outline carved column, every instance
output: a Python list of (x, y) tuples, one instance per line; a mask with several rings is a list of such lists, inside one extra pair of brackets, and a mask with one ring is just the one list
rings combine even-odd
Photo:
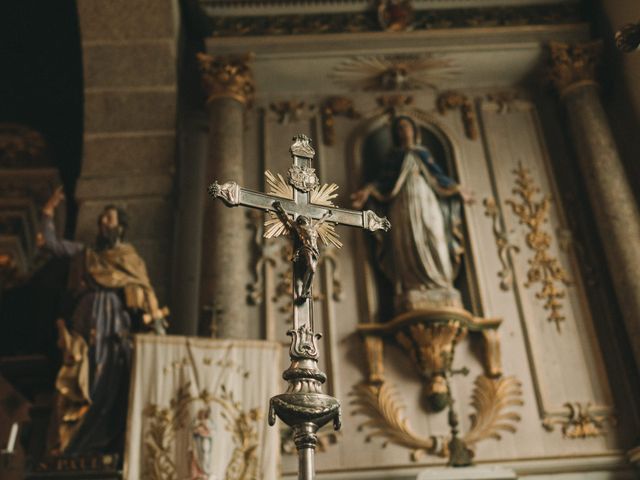
[(598, 42), (578, 45), (570, 45), (559, 43), (550, 43), (551, 57), (550, 77), (559, 93), (568, 115), (568, 123), (580, 166), (603, 243), (607, 261), (612, 275), (617, 297), (622, 310), (638, 368), (640, 368), (640, 261), (638, 255), (640, 251), (640, 213), (611, 132), (599, 95), (595, 72), (602, 45)]
[[(247, 286), (249, 259), (248, 237), (245, 214), (236, 210), (225, 208), (222, 203), (207, 200), (204, 214), (202, 244), (202, 262), (200, 304), (205, 318), (211, 318), (217, 328), (213, 335), (223, 338), (246, 338), (248, 327)], [(216, 180), (223, 182), (232, 180), (244, 184), (243, 151), (244, 117), (245, 109), (250, 105), (254, 91), (252, 72), (248, 65), (249, 58), (211, 56), (198, 53), (203, 85), (206, 93), (209, 116), (209, 151), (206, 169), (206, 184)]]

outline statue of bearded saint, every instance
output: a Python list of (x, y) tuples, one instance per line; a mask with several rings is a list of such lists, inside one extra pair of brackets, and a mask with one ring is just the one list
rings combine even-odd
[(159, 307), (155, 293), (150, 283), (144, 261), (131, 244), (124, 242), (124, 236), (128, 225), (126, 212), (110, 204), (98, 215), (96, 243), (91, 246), (57, 237), (53, 222), (54, 210), (64, 198), (61, 187), (52, 196), (43, 209), (42, 230), (45, 249), (55, 256), (71, 258), (71, 265), (68, 282), (70, 302), (58, 321), (59, 342), (63, 355), (63, 363), (56, 378), (58, 439), (53, 454), (78, 455), (90, 453), (118, 453), (123, 449), (127, 406), (132, 347), (132, 333), (136, 331), (136, 325), (143, 325), (159, 334), (164, 334), (168, 309)]
[(473, 201), (471, 194), (446, 174), (427, 148), (417, 143), (418, 131), (415, 123), (410, 117), (399, 116), (392, 123), (392, 135), (395, 146), (383, 161), (373, 181), (352, 195), (353, 207), (360, 210), (369, 199), (373, 199), (386, 207), (386, 214), (394, 228), (380, 239), (377, 246), (377, 259), (384, 274), (392, 283), (394, 290), (394, 309), (396, 314), (416, 310), (427, 310), (445, 307), (462, 307), (461, 294), (453, 285), (459, 270), (463, 250), (461, 224), (461, 203)]

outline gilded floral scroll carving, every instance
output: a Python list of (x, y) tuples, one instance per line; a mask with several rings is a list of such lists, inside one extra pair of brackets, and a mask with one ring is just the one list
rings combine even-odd
[(555, 425), (560, 425), (563, 437), (570, 439), (596, 437), (606, 434), (605, 425), (607, 422), (615, 424), (615, 420), (608, 407), (593, 407), (590, 403), (572, 402), (568, 402), (564, 404), (568, 411), (566, 415), (550, 416), (544, 419), (543, 426), (546, 430), (551, 431), (555, 430)]
[(518, 253), (520, 250), (518, 246), (510, 243), (506, 229), (501, 225), (500, 214), (498, 206), (493, 198), (490, 197), (483, 200), (483, 204), (485, 207), (485, 215), (491, 218), (494, 237), (498, 251), (498, 256), (502, 269), (497, 273), (500, 280), (500, 288), (505, 291), (509, 291), (513, 283), (513, 272), (511, 264), (509, 260), (509, 255), (511, 252)]
[(527, 245), (534, 253), (533, 257), (528, 261), (529, 265), (526, 287), (536, 284), (540, 284), (540, 289), (536, 294), (537, 299), (544, 300), (544, 308), (549, 311), (548, 320), (555, 323), (559, 332), (561, 328), (561, 322), (566, 320), (561, 311), (563, 306), (562, 301), (566, 293), (562, 285), (570, 285), (571, 281), (568, 274), (562, 266), (559, 260), (550, 253), (552, 237), (545, 229), (551, 204), (551, 196), (547, 195), (537, 198), (540, 193), (540, 189), (535, 183), (529, 170), (521, 164), (513, 171), (516, 177), (516, 185), (512, 191), (520, 200), (507, 200), (507, 204), (511, 206), (513, 213), (519, 218), (519, 222), (527, 228), (525, 239)]

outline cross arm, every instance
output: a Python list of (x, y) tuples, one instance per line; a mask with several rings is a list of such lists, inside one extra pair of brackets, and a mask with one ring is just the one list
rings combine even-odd
[(262, 210), (275, 212), (273, 202), (278, 201), (286, 212), (295, 215), (304, 215), (317, 220), (323, 219), (328, 222), (362, 228), (372, 231), (379, 230), (387, 231), (391, 226), (389, 221), (384, 217), (379, 217), (372, 210), (359, 211), (337, 208), (331, 208), (310, 203), (304, 204), (298, 204), (293, 200), (257, 192), (240, 186), (236, 182), (230, 181), (221, 185), (217, 182), (212, 183), (208, 190), (210, 195), (214, 198), (220, 198), (229, 206), (243, 206)]
[(240, 187), (235, 181), (230, 181), (220, 185), (216, 180), (208, 188), (209, 195), (214, 198), (220, 198), (228, 207), (242, 206), (267, 211), (277, 212), (274, 206), (274, 202), (279, 202), (287, 213), (296, 213), (301, 214), (299, 206), (293, 200), (266, 194), (242, 187)]

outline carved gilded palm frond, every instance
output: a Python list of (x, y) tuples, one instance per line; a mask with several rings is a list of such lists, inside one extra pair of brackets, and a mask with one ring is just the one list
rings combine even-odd
[(498, 440), (501, 438), (501, 432), (508, 432), (513, 433), (517, 430), (514, 424), (521, 420), (520, 414), (508, 409), (510, 407), (523, 406), (521, 383), (514, 377), (504, 377), (497, 379), (491, 379), (485, 376), (479, 376), (476, 380), (471, 403), (476, 412), (471, 415), (471, 428), (464, 438), (465, 443), (470, 446), (484, 439), (491, 438)]
[(437, 443), (434, 436), (422, 436), (416, 433), (408, 424), (408, 420), (404, 415), (405, 406), (399, 399), (398, 393), (393, 386), (386, 383), (375, 385), (365, 383), (355, 386), (352, 394), (356, 398), (350, 403), (357, 407), (352, 414), (363, 414), (370, 418), (360, 425), (359, 429), (370, 428), (374, 430), (366, 436), (367, 442), (375, 437), (385, 438), (384, 447), (390, 442), (411, 449), (411, 456), (413, 461), (417, 461), (424, 455), (428, 453), (436, 453)]

